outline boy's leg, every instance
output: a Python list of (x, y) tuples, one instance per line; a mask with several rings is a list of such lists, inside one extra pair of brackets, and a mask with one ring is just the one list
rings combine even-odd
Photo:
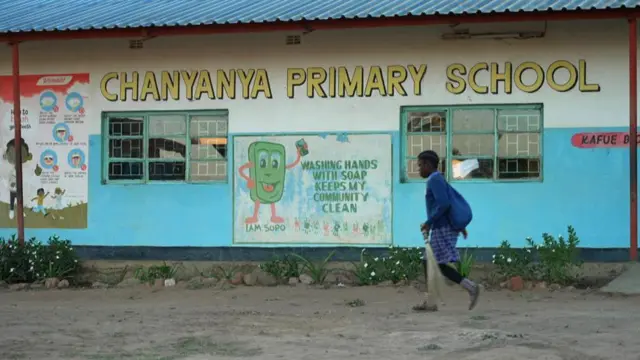
[(469, 310), (472, 310), (476, 306), (478, 299), (480, 291), (479, 286), (469, 279), (463, 277), (457, 270), (450, 266), (446, 264), (438, 264), (442, 274), (450, 280), (460, 285), (467, 290), (470, 296), (470, 301)]

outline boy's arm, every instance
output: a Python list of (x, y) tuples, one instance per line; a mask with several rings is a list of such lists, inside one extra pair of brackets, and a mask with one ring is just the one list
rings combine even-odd
[(435, 200), (435, 211), (431, 218), (427, 219), (426, 225), (430, 226), (444, 215), (451, 205), (447, 190), (447, 183), (441, 175), (436, 177), (432, 177), (428, 184), (434, 196)]

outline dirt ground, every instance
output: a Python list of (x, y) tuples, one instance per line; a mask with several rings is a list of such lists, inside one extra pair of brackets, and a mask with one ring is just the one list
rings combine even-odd
[(369, 287), (320, 289), (303, 286), (245, 287), (224, 290), (210, 289), (190, 290), (178, 287), (155, 290), (143, 286), (129, 289), (26, 291), (0, 290), (0, 359), (94, 359), (190, 360), (207, 359), (401, 359), (512, 359), (516, 360), (539, 359), (555, 360), (640, 359), (640, 302), (638, 298), (614, 297), (577, 290), (551, 293), (545, 290), (516, 293), (507, 291), (493, 292), (485, 291), (476, 310), (468, 312), (466, 295), (455, 288), (447, 289), (447, 304), (437, 313), (415, 313), (410, 308), (422, 300), (421, 292), (411, 287)]

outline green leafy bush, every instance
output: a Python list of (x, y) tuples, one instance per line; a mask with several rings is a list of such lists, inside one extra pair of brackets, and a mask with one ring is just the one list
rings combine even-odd
[(384, 268), (384, 272), (382, 275), (385, 281), (392, 281), (393, 283), (397, 283), (401, 281), (412, 281), (418, 278), (422, 273), (423, 269), (422, 265), (423, 253), (423, 249), (419, 248), (411, 248), (389, 247), (388, 255), (382, 258), (382, 263)]
[(175, 266), (168, 265), (165, 261), (162, 265), (154, 265), (147, 267), (149, 268), (141, 267), (137, 268), (134, 274), (134, 277), (143, 283), (151, 283), (158, 279), (169, 279), (174, 278), (177, 270)]
[(494, 254), (492, 262), (498, 267), (498, 271), (501, 276), (506, 277), (520, 276), (526, 279), (530, 279), (534, 277), (535, 271), (531, 249), (526, 248), (521, 250), (512, 248), (510, 243), (506, 240), (503, 240), (496, 254)]
[(270, 275), (274, 277), (278, 283), (280, 283), (289, 278), (296, 277), (296, 278), (300, 276), (300, 271), (301, 267), (300, 260), (296, 256), (287, 254), (281, 259), (277, 256), (259, 266), (261, 270)]
[(538, 244), (530, 237), (526, 239), (526, 246), (522, 249), (512, 249), (508, 241), (503, 241), (498, 251), (493, 257), (493, 263), (497, 265), (499, 274), (504, 277), (520, 276), (526, 279), (539, 280), (560, 284), (568, 284), (576, 280), (578, 270), (582, 264), (579, 258), (579, 238), (575, 230), (571, 225), (567, 229), (568, 235), (566, 240), (561, 234), (557, 238), (547, 233), (542, 234), (542, 243)]
[(354, 276), (358, 285), (374, 285), (382, 281), (381, 275), (384, 273), (381, 270), (381, 263), (378, 264), (379, 258), (373, 257), (364, 249), (361, 251), (360, 262), (352, 262), (353, 267), (351, 270), (352, 275)]
[(378, 257), (373, 257), (363, 250), (361, 254), (361, 258), (359, 263), (353, 263), (352, 273), (360, 285), (372, 285), (387, 281), (398, 283), (402, 281), (411, 281), (417, 279), (422, 273), (423, 248), (403, 248), (390, 246), (386, 255)]
[(272, 276), (280, 284), (284, 278), (285, 274), (285, 268), (282, 262), (277, 256), (268, 261), (259, 265), (259, 268), (266, 273)]
[(34, 238), (25, 241), (23, 246), (20, 245), (18, 240), (15, 235), (8, 239), (0, 238), (0, 280), (11, 283), (24, 282), (32, 282), (51, 277), (61, 278), (71, 278), (79, 271), (80, 266), (78, 257), (69, 240), (62, 240), (56, 235), (51, 236), (46, 245)]
[(561, 234), (556, 238), (547, 233), (542, 234), (543, 240), (542, 244), (538, 246), (529, 238), (529, 246), (536, 249), (536, 253), (538, 260), (538, 275), (540, 279), (550, 283), (567, 284), (574, 282), (577, 276), (576, 270), (583, 264), (579, 259), (579, 249), (577, 248), (580, 241), (573, 226), (568, 226), (567, 230), (568, 234), (567, 240)]

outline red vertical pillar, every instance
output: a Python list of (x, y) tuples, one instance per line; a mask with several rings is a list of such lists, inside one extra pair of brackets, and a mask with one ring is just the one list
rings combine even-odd
[(16, 169), (17, 192), (16, 205), (14, 213), (17, 220), (17, 224), (18, 238), (21, 245), (23, 245), (25, 240), (24, 227), (23, 190), (22, 158), (21, 115), (20, 76), (19, 51), (19, 43), (11, 43), (12, 49), (12, 72), (13, 90), (14, 112), (15, 165)]
[(630, 157), (630, 258), (633, 262), (638, 260), (638, 220), (637, 187), (637, 87), (637, 19), (634, 17), (629, 19), (629, 115), (629, 124), (630, 140), (629, 145)]

